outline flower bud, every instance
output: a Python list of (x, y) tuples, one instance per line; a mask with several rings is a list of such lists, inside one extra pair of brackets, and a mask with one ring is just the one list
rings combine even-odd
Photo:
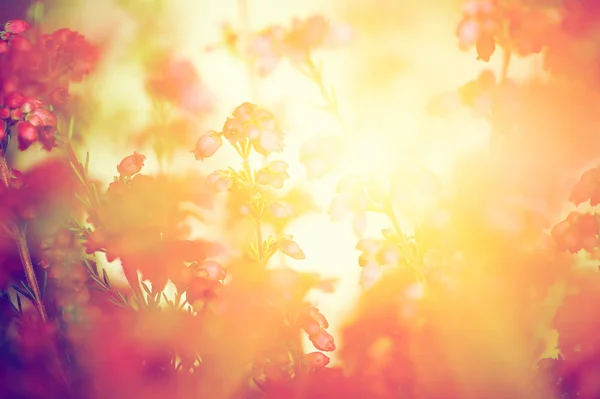
[(304, 355), (303, 360), (304, 364), (306, 364), (309, 368), (314, 370), (322, 368), (328, 365), (331, 359), (324, 354), (320, 352), (313, 352), (308, 354)]
[(220, 171), (216, 171), (207, 176), (207, 183), (214, 188), (215, 191), (222, 192), (228, 191), (232, 184), (232, 182), (226, 172)]
[(21, 51), (26, 52), (31, 50), (32, 46), (28, 39), (24, 37), (16, 35), (14, 35), (8, 41), (9, 45), (16, 49), (17, 51)]
[(294, 241), (290, 239), (279, 239), (278, 242), (278, 246), (281, 251), (282, 252), (287, 255), (294, 259), (299, 260), (305, 259), (305, 255), (303, 251), (299, 245)]
[(310, 335), (309, 338), (317, 350), (326, 351), (328, 352), (336, 349), (334, 339), (326, 330), (322, 329), (317, 333)]
[(36, 141), (38, 137), (37, 130), (31, 123), (24, 121), (20, 121), (17, 125), (18, 138), (19, 150), (24, 151)]
[(218, 149), (222, 146), (222, 141), (221, 137), (219, 133), (214, 131), (210, 131), (199, 138), (193, 151), (196, 160), (203, 160), (210, 157), (215, 154)]
[(10, 118), (15, 121), (22, 119), (23, 115), (21, 109), (12, 109), (10, 112)]
[(35, 108), (32, 112), (32, 114), (37, 116), (41, 118), (44, 127), (45, 126), (55, 126), (57, 125), (57, 121), (56, 117), (50, 110), (43, 108)]
[(5, 94), (4, 97), (4, 106), (10, 109), (15, 109), (19, 108), (23, 105), (25, 101), (25, 97), (21, 94), (17, 92), (10, 92), (12, 93)]
[(144, 155), (134, 152), (133, 154), (128, 156), (123, 159), (117, 167), (118, 172), (123, 176), (128, 177), (133, 175), (139, 173), (144, 165), (144, 162), (146, 158)]
[(220, 281), (226, 278), (227, 273), (223, 266), (219, 263), (214, 261), (205, 261), (199, 265), (199, 270), (205, 273), (207, 278), (211, 280), (215, 280)]
[(30, 26), (26, 21), (22, 20), (11, 20), (5, 23), (4, 30), (7, 32), (14, 34), (19, 34), (23, 33), (28, 30)]

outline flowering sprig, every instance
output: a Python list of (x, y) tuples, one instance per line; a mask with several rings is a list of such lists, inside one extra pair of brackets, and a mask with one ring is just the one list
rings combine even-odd
[(19, 150), (24, 151), (37, 141), (41, 143), (44, 149), (50, 151), (57, 146), (56, 139), (56, 135), (58, 131), (57, 124), (57, 118), (51, 111), (44, 107), (41, 101), (35, 98), (25, 96), (17, 92), (12, 92), (5, 95), (2, 105), (0, 107), (0, 142), (4, 146), (10, 135), (11, 128), (16, 129)]
[(217, 191), (237, 190), (249, 201), (242, 206), (241, 211), (250, 218), (255, 227), (257, 241), (248, 248), (248, 254), (260, 264), (265, 265), (277, 250), (295, 259), (303, 259), (305, 254), (289, 234), (263, 240), (261, 221), (266, 210), (279, 207), (277, 211), (291, 211), (285, 205), (270, 201), (265, 191), (268, 186), (280, 190), (289, 176), (287, 172), (288, 164), (281, 160), (273, 160), (263, 167), (256, 169), (251, 166), (250, 157), (253, 152), (266, 157), (274, 153), (281, 153), (284, 148), (284, 135), (271, 112), (256, 105), (246, 102), (237, 107), (225, 123), (221, 132), (209, 131), (199, 138), (193, 152), (197, 161), (213, 156), (223, 144), (223, 137), (231, 144), (242, 160), (242, 170), (236, 170), (232, 168), (215, 171), (208, 176), (208, 182), (214, 186)]
[(69, 88), (71, 83), (80, 81), (94, 70), (99, 55), (98, 48), (90, 43), (79, 33), (65, 28), (56, 31), (50, 34), (43, 34), (30, 41), (21, 35), (30, 27), (26, 21), (8, 21), (5, 26), (5, 31), (0, 32), (0, 51), (5, 48), (3, 56), (0, 60), (0, 94), (6, 95), (13, 92), (19, 92), (40, 99), (54, 107), (62, 106), (70, 99)]
[(353, 37), (353, 32), (348, 25), (340, 23), (333, 23), (318, 14), (304, 19), (294, 19), (288, 28), (278, 25), (270, 26), (249, 35), (243, 43), (241, 39), (241, 34), (237, 32), (228, 24), (223, 25), (223, 44), (233, 53), (247, 59), (252, 67), (261, 77), (265, 77), (273, 72), (282, 59), (286, 58), (291, 60), (294, 64), (303, 64), (307, 54), (320, 48), (335, 48), (348, 43)]

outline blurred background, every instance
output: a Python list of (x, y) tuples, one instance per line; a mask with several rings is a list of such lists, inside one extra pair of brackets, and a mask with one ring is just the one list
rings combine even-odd
[[(475, 51), (460, 51), (455, 31), (462, 12), (462, 0), (301, 0), (52, 0), (46, 1), (0, 0), (0, 16), (6, 20), (22, 18), (40, 21), (37, 27), (49, 32), (66, 26), (101, 46), (102, 57), (96, 71), (83, 83), (72, 88), (81, 100), (82, 113), (73, 123), (82, 153), (90, 151), (90, 171), (106, 185), (116, 173), (117, 162), (135, 150), (147, 155), (145, 173), (199, 171), (206, 174), (239, 161), (233, 151), (224, 150), (204, 162), (196, 161), (190, 152), (196, 139), (209, 129), (220, 130), (226, 117), (243, 101), (255, 102), (275, 112), (287, 136), (284, 158), (290, 165), (291, 180), (286, 187), (299, 186), (307, 190), (319, 209), (304, 214), (285, 228), (303, 248), (307, 260), (287, 262), (290, 266), (303, 271), (313, 271), (339, 280), (334, 293), (311, 293), (311, 298), (331, 322), (333, 335), (360, 292), (360, 269), (357, 263), (356, 238), (351, 219), (333, 222), (326, 213), (339, 179), (349, 173), (397, 174), (409, 187), (421, 172), (430, 173), (442, 188), (461, 159), (488, 153), (490, 132), (488, 123), (461, 106), (456, 89), (476, 77), (485, 68), (499, 73), (501, 57), (495, 57), (487, 64), (476, 61)], [(334, 49), (324, 49), (313, 54), (315, 62), (322, 63), (324, 85), (336, 88), (340, 114), (354, 139), (328, 176), (310, 180), (299, 156), (306, 140), (344, 133), (335, 116), (319, 107), (324, 103), (318, 86), (285, 59), (266, 78), (250, 73), (247, 64), (227, 48), (227, 28), (239, 32), (257, 32), (273, 25), (289, 26), (294, 18), (307, 18), (316, 14), (351, 27), (350, 43)], [(159, 55), (170, 54), (190, 61), (199, 77), (200, 95), (191, 124), (175, 124), (160, 130), (161, 144), (152, 142), (160, 114), (146, 89), (147, 77)], [(430, 187), (415, 187), (416, 196), (405, 204), (400, 222), (408, 228), (426, 211), (427, 199), (435, 195)], [(516, 78), (528, 76), (539, 67), (539, 59), (514, 60), (510, 75)], [(374, 217), (367, 220), (366, 235), (379, 233), (388, 223)], [(155, 149), (176, 142), (166, 161), (160, 162)], [(236, 239), (235, 229), (208, 232), (229, 239)], [(214, 223), (220, 220), (217, 214), (209, 218)]]

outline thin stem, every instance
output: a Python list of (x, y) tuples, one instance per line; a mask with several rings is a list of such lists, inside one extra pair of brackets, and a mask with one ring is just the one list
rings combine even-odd
[(41, 320), (45, 323), (48, 319), (38, 282), (35, 273), (27, 243), (26, 236), (26, 232), (24, 227), (18, 228), (16, 234), (18, 249), (21, 261), (23, 265), (27, 282), (34, 295), (34, 304), (40, 316)]
[(316, 66), (310, 54), (307, 54), (305, 62), (308, 67), (308, 75), (317, 85), (321, 94), (327, 105), (328, 110), (331, 112), (336, 119), (346, 135), (351, 134), (343, 118), (339, 109), (339, 105), (333, 93), (330, 93), (325, 84), (322, 71)]
[[(262, 228), (260, 219), (260, 215), (255, 214), (254, 209), (252, 209), (251, 219), (255, 227), (256, 237), (257, 241), (258, 259), (257, 259), (260, 264), (264, 263), (263, 262), (263, 253), (264, 255), (263, 241)], [(247, 153), (248, 152), (245, 148), (240, 151), (244, 154), (243, 161), (243, 167), (248, 177), (252, 192), (255, 188), (255, 183), (254, 174), (251, 167)]]
[[(42, 298), (40, 290), (27, 244), (25, 232), (25, 228), (20, 226), (14, 226), (14, 235), (18, 247), (18, 251), (20, 256), (27, 282), (34, 295), (33, 301), (42, 321), (46, 322), (48, 318)], [(6, 160), (4, 150), (0, 148), (0, 178), (8, 191), (10, 188), (9, 182), (10, 170)]]
[(384, 209), (384, 213), (388, 216), (399, 239), (399, 244), (401, 248), (406, 261), (407, 266), (415, 273), (418, 280), (425, 284), (426, 280), (425, 276), (422, 270), (414, 265), (414, 260), (411, 252), (409, 243), (407, 240), (405, 235), (402, 230), (399, 222), (393, 207), (390, 203)]
[(7, 163), (6, 159), (4, 155), (4, 151), (0, 148), (0, 176), (5, 187), (9, 189), (9, 182), (10, 170)]

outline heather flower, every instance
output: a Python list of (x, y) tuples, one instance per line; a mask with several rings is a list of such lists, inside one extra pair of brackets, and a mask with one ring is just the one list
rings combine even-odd
[(232, 185), (232, 181), (227, 171), (218, 170), (208, 175), (207, 179), (207, 183), (215, 189), (215, 191), (221, 192), (228, 191)]
[(304, 364), (305, 364), (311, 369), (316, 370), (327, 366), (331, 359), (324, 354), (320, 352), (313, 352), (308, 354), (304, 355), (303, 360)]
[(6, 22), (4, 27), (4, 31), (14, 34), (21, 34), (28, 30), (30, 26), (29, 25), (26, 21), (22, 20), (11, 20), (7, 22)]
[(283, 253), (289, 256), (294, 259), (299, 260), (305, 259), (305, 255), (303, 251), (297, 243), (291, 239), (291, 236), (285, 236), (277, 241), (278, 247)]
[(214, 261), (205, 261), (197, 266), (199, 271), (206, 275), (207, 279), (221, 281), (225, 279), (227, 273), (223, 266), (219, 263)]
[(219, 148), (221, 147), (222, 143), (221, 135), (217, 132), (213, 131), (210, 131), (199, 138), (193, 151), (195, 156), (196, 160), (203, 160), (210, 157), (214, 155)]
[(275, 188), (283, 188), (284, 181), (289, 178), (289, 174), (287, 172), (288, 165), (283, 161), (272, 161), (271, 163), (257, 172), (257, 182), (262, 185), (270, 185)]
[(26, 121), (21, 121), (16, 124), (18, 136), (19, 150), (23, 151), (30, 147), (38, 138), (38, 135), (36, 127), (30, 123)]
[(329, 352), (335, 350), (335, 344), (334, 339), (328, 332), (322, 329), (317, 333), (309, 336), (310, 341), (312, 342), (316, 349), (323, 351)]
[(134, 152), (133, 154), (128, 156), (123, 159), (117, 167), (117, 169), (121, 176), (125, 177), (129, 177), (139, 173), (144, 165), (144, 162), (146, 158), (144, 155)]

